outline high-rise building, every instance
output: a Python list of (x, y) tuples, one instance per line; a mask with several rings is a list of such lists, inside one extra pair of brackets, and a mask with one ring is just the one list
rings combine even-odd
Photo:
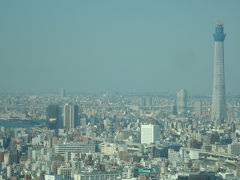
[(215, 125), (216, 126), (220, 125), (226, 118), (226, 106), (225, 85), (224, 64), (224, 42), (225, 36), (226, 36), (224, 32), (223, 24), (222, 22), (218, 22), (216, 27), (215, 32), (213, 35), (215, 43), (214, 58), (214, 67), (213, 82), (213, 86), (212, 105), (211, 118)]
[(160, 140), (160, 126), (158, 125), (150, 125), (152, 124), (146, 125), (142, 124), (141, 127), (141, 143), (152, 144), (150, 143), (155, 143)]
[(79, 126), (78, 111), (78, 106), (76, 105), (66, 104), (64, 107), (64, 112), (63, 123), (63, 127), (67, 129), (75, 128), (78, 124)]
[(149, 107), (153, 106), (153, 97), (151, 96), (143, 96), (141, 100), (141, 105), (144, 107)]
[(177, 115), (177, 108), (176, 101), (175, 101), (172, 106), (172, 115)]
[(183, 89), (181, 89), (177, 94), (177, 111), (178, 115), (185, 117), (187, 114), (187, 91)]
[(73, 127), (72, 114), (72, 109), (71, 105), (67, 104), (65, 106), (64, 104), (63, 113), (64, 113), (63, 116), (63, 128), (67, 128), (68, 129)]
[(47, 125), (49, 129), (58, 129), (60, 126), (60, 112), (59, 105), (49, 105), (46, 110)]

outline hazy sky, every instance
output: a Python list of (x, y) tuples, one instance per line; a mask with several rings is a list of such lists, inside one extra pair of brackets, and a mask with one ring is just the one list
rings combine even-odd
[(240, 0), (195, 0), (143, 0), (37, 0), (1, 0), (0, 5), (0, 92), (10, 92), (37, 92), (58, 91), (63, 86), (67, 91), (84, 92), (113, 91), (136, 92), (162, 92), (166, 91), (175, 92), (182, 87), (193, 93), (211, 93), (212, 89), (213, 59), (214, 42), (212, 36), (215, 26), (215, 19), (224, 18), (224, 29), (227, 34), (225, 41), (225, 58), (226, 92), (240, 92), (240, 44)]

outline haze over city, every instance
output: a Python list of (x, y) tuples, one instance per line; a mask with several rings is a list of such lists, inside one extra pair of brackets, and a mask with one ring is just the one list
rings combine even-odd
[(151, 180), (240, 180), (240, 86), (239, 81), (240, 53), (239, 49), (240, 35), (240, 1), (223, 1), (215, 0), (207, 1), (173, 0), (169, 1), (153, 0), (123, 0), (119, 1), (107, 0), (16, 0), (2, 1), (0, 3), (0, 180)]
[(0, 79), (1, 85), (0, 92), (56, 92), (62, 87), (71, 92), (100, 92), (104, 91), (117, 92), (175, 92), (181, 88), (187, 89), (190, 93), (202, 93), (211, 94), (213, 77), (213, 52), (214, 44), (212, 36), (217, 19), (224, 19), (224, 25), (227, 36), (225, 43), (225, 59), (226, 93), (238, 93), (240, 88), (238, 81), (240, 61), (239, 43), (240, 39), (239, 9), (240, 1), (176, 1), (141, 1), (137, 0), (125, 1), (64, 1), (60, 0), (56, 1), (29, 1), (23, 0), (21, 1), (0, 1), (0, 8)]

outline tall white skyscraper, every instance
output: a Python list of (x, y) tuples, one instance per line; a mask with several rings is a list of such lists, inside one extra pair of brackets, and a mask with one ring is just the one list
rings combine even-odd
[(67, 129), (75, 128), (78, 123), (79, 119), (78, 121), (78, 107), (77, 105), (73, 105), (67, 104), (65, 105), (64, 106), (64, 112), (63, 123), (63, 127)]
[(183, 117), (187, 115), (187, 91), (183, 89), (181, 89), (177, 94), (177, 111), (178, 115), (183, 116)]
[(224, 32), (223, 24), (222, 22), (218, 22), (216, 27), (215, 32), (213, 35), (215, 43), (214, 58), (214, 67), (213, 82), (213, 86), (212, 105), (211, 118), (214, 122), (216, 126), (220, 125), (226, 118), (226, 106), (225, 85), (224, 64), (224, 42), (225, 36), (226, 36)]
[(155, 142), (160, 140), (160, 126), (158, 125), (146, 125), (142, 124), (141, 127), (141, 143), (152, 144), (150, 143), (155, 143)]

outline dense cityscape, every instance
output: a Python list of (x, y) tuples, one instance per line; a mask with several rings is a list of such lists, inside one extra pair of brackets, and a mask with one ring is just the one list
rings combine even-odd
[(93, 180), (177, 180), (240, 179), (240, 173), (240, 120), (240, 96), (229, 96), (227, 103), (225, 92), (224, 57), (223, 43), (225, 38), (222, 21), (217, 23), (214, 35), (215, 42), (214, 65), (213, 96), (188, 96), (187, 90), (182, 89), (178, 91), (176, 95), (152, 93), (139, 94), (131, 93), (68, 94), (63, 87), (60, 93), (50, 94), (2, 94), (0, 98), (1, 105), (0, 109), (1, 127), (0, 175), (2, 179), (39, 179), (52, 180), (56, 179)]
[(1, 139), (0, 143), (1, 147), (0, 155), (2, 179), (73, 179), (77, 180), (110, 179), (188, 179), (195, 178), (202, 179), (210, 177), (216, 179), (238, 179), (240, 172), (239, 156), (240, 156), (239, 128), (240, 108), (240, 96), (229, 96), (227, 103), (227, 120), (220, 126), (216, 127), (211, 119), (211, 96), (205, 96), (187, 97), (187, 90), (180, 90), (177, 95), (143, 94), (111, 94), (107, 93), (99, 94), (67, 94), (62, 88), (61, 93), (36, 95), (20, 94), (1, 94)]
[[(0, 180), (240, 180), (240, 96), (237, 82), (228, 83), (230, 78), (238, 80), (236, 72), (228, 76), (237, 63), (225, 67), (225, 62), (230, 65), (230, 59), (238, 60), (237, 48), (239, 32), (235, 20), (225, 25), (221, 18), (210, 25), (203, 20), (224, 14), (225, 3), (209, 4), (214, 10), (202, 12), (208, 6), (203, 3), (186, 3), (190, 8), (181, 2), (165, 3), (156, 2), (152, 3), (120, 2), (80, 2), (73, 4), (49, 2), (44, 4), (38, 2), (13, 4), (0, 2), (0, 50), (0, 85)], [(233, 11), (226, 7), (228, 13), (235, 18), (235, 5), (230, 3)], [(212, 50), (204, 38), (207, 33), (212, 39)], [(226, 35), (224, 27), (229, 35), (228, 48), (224, 49)], [(194, 24), (194, 14), (204, 18)], [(206, 29), (212, 27), (212, 36)], [(209, 76), (209, 70), (205, 66), (211, 67), (211, 76)], [(186, 18), (182, 24), (180, 16)], [(208, 82), (206, 79), (211, 79), (211, 88)], [(225, 52), (230, 53), (225, 60)], [(208, 57), (211, 50), (213, 57)]]

